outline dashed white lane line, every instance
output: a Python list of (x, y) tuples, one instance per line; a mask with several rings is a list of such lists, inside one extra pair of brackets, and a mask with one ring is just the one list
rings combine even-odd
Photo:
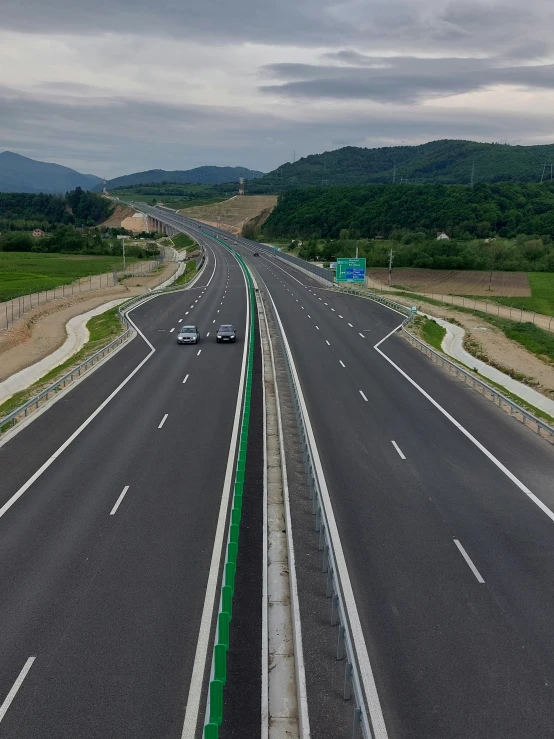
[(345, 364), (341, 361), (343, 360), (339, 360), (339, 362), (343, 368), (345, 368)]
[(458, 539), (454, 539), (454, 543), (462, 555), (464, 559), (472, 571), (479, 583), (484, 584), (485, 582), (483, 578), (475, 566), (471, 559), (462, 545)]
[(328, 306), (328, 303), (326, 302), (324, 302), (324, 305)]
[(311, 319), (311, 315), (307, 314), (307, 316), (310, 320)]
[(174, 327), (170, 329), (170, 333), (174, 331), (175, 329), (175, 327)]
[(301, 306), (302, 309), (305, 310), (304, 306)]
[(318, 326), (316, 324), (315, 328), (318, 330), (320, 330)]
[(330, 309), (334, 312), (336, 312), (334, 308), (332, 308)]
[(341, 319), (343, 319), (343, 316), (339, 314), (338, 313), (338, 317)]
[(183, 378), (182, 384), (185, 384), (187, 381), (189, 377), (189, 374), (187, 374), (184, 379)]
[(200, 348), (197, 353), (197, 357), (198, 356), (200, 355), (202, 350)]
[(327, 339), (325, 340), (328, 346), (330, 346), (330, 343)]
[(210, 336), (210, 332), (207, 332), (206, 337), (209, 337)]
[(350, 323), (347, 324), (351, 327), (352, 327), (354, 326)]
[(2, 721), (9, 708), (36, 658), (35, 656), (31, 656), (27, 660), (11, 689), (0, 707), (0, 722)]
[(110, 513), (110, 515), (114, 515), (115, 514), (125, 495), (129, 488), (129, 485), (126, 485), (123, 489)]
[(322, 301), (322, 298), (320, 297), (317, 298), (321, 301)]
[(179, 323), (183, 321), (182, 317), (181, 319), (178, 319), (178, 321)]
[(158, 424), (158, 429), (161, 429), (163, 426), (168, 416), (167, 412), (162, 419), (159, 425)]
[(213, 319), (212, 323), (215, 323), (215, 319)]
[(359, 392), (364, 400), (364, 401), (368, 402), (368, 398), (365, 395), (362, 390), (359, 390)]
[(359, 331), (359, 335), (361, 338), (365, 338), (364, 334), (360, 332)]
[(188, 315), (189, 313), (189, 311), (187, 311), (186, 310), (185, 315)]
[(217, 312), (218, 314), (220, 311), (220, 309), (218, 309)]
[(392, 439), (392, 444), (398, 453), (401, 458), (401, 459), (405, 460), (406, 458), (405, 456), (399, 447), (397, 443), (393, 440)]

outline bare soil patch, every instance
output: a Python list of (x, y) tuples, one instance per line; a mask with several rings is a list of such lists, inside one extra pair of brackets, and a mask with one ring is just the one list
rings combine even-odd
[[(492, 272), (492, 280), (489, 272), (454, 270), (436, 270), (413, 268), (399, 268), (393, 270), (391, 284), (409, 290), (434, 294), (443, 294), (484, 296), (531, 297), (531, 290), (527, 274), (522, 272)], [(368, 277), (384, 285), (388, 285), (388, 271), (384, 269), (368, 269)]]
[(124, 205), (116, 205), (115, 209), (111, 216), (107, 220), (103, 222), (100, 226), (112, 228), (120, 228), (123, 220), (133, 215), (134, 211), (131, 207)]
[(264, 195), (246, 196), (236, 196), (220, 203), (184, 209), (180, 213), (188, 217), (196, 219), (213, 226), (220, 227), (238, 235), (241, 231), (244, 223), (256, 217), (266, 210), (270, 213), (277, 203), (277, 197)]

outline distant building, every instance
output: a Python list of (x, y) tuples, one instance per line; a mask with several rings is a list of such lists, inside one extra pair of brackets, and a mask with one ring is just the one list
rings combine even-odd
[(437, 232), (437, 235), (436, 240), (450, 240), (450, 238), (446, 233), (441, 231), (442, 232)]
[(46, 234), (45, 233), (42, 229), (38, 229), (38, 228), (33, 230), (32, 235), (35, 237), (42, 237)]

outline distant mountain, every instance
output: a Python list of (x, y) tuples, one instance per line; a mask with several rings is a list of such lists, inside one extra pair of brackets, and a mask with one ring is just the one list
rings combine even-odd
[(550, 163), (554, 161), (554, 145), (517, 146), (456, 140), (441, 140), (419, 145), (378, 148), (372, 149), (353, 147), (347, 147), (303, 158), (294, 163), (287, 163), (249, 184), (248, 193), (277, 193), (292, 187), (346, 185), (401, 182), (406, 180), (411, 184), (470, 184), (473, 172), (474, 182), (537, 182), (541, 180), (544, 164), (548, 165), (544, 176), (550, 178)]
[(73, 190), (78, 186), (85, 190), (90, 190), (104, 180), (96, 176), (87, 174), (82, 174), (72, 169), (52, 163), (37, 161), (9, 151), (0, 152), (0, 192), (38, 193), (61, 194)]
[(120, 187), (125, 187), (166, 182), (171, 183), (216, 185), (231, 182), (237, 182), (240, 177), (250, 180), (262, 177), (264, 173), (241, 167), (203, 166), (188, 170), (167, 171), (158, 169), (141, 172), (115, 178), (107, 182), (108, 190)]

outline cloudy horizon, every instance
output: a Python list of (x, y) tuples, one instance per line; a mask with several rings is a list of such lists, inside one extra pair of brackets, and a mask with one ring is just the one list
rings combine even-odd
[(417, 5), (411, 0), (283, 0), (278, 4), (266, 0), (201, 3), (162, 1), (154, 6), (141, 0), (101, 0), (92, 6), (81, 0), (29, 0), (23, 5), (16, 0), (4, 2), (0, 35), (0, 148), (108, 178), (148, 169), (187, 169), (203, 165), (240, 166), (267, 171), (296, 158), (348, 145), (371, 147), (417, 144), (447, 138), (519, 144), (541, 144), (554, 142), (554, 44), (551, 40), (554, 12), (545, 0), (535, 0), (524, 7), (512, 0), (421, 0)]

